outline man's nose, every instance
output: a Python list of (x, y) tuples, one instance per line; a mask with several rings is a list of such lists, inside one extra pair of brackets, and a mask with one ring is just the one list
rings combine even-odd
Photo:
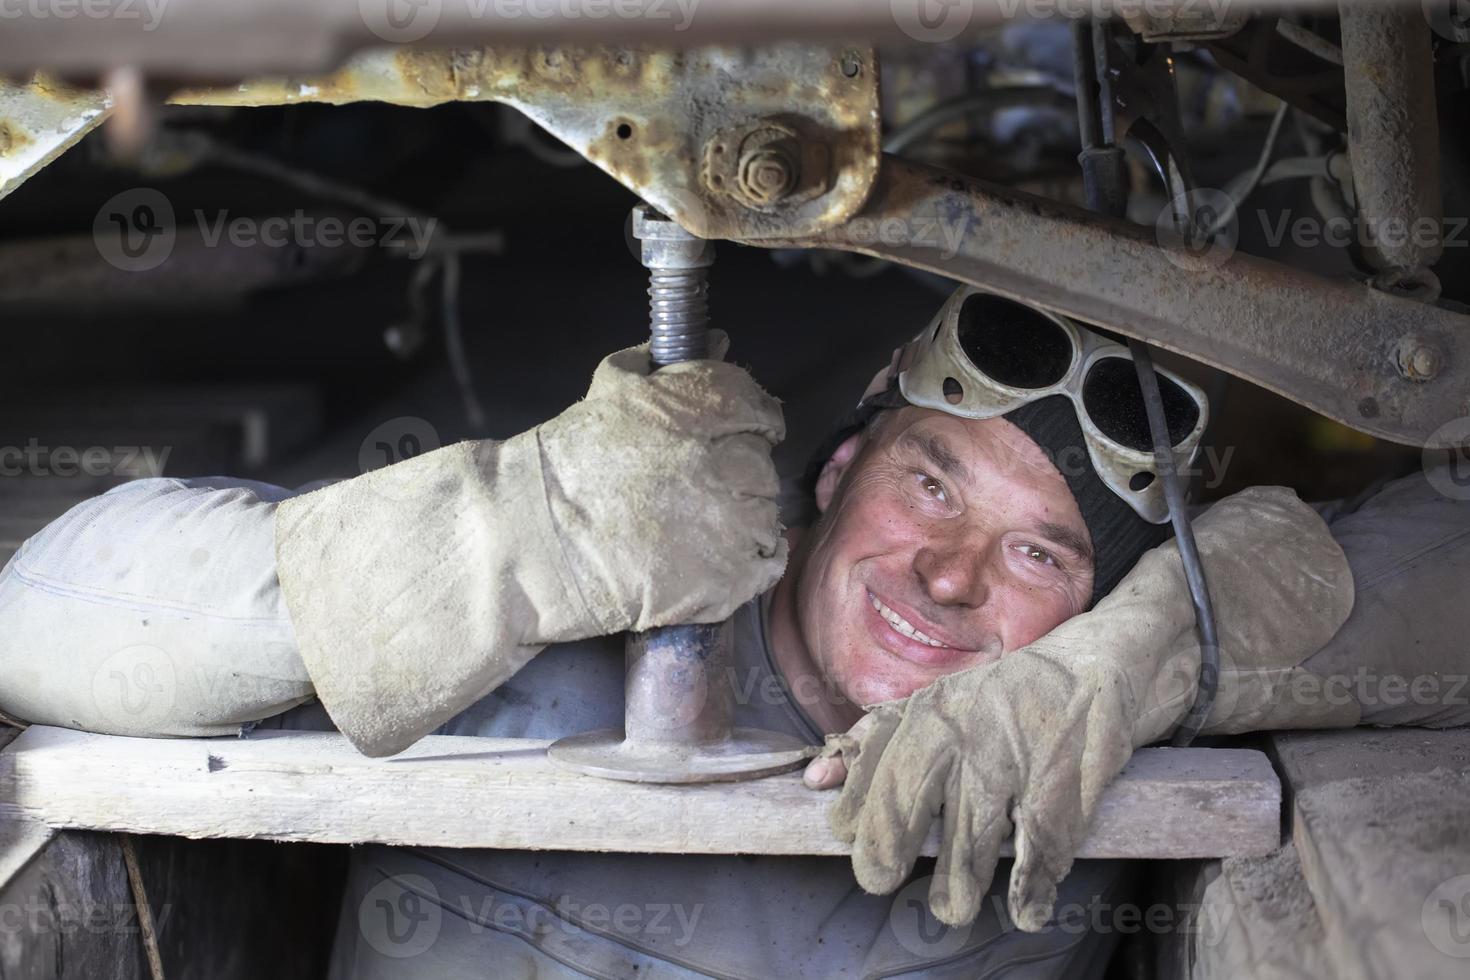
[(928, 596), (938, 604), (977, 607), (984, 605), (988, 592), (985, 555), (987, 551), (986, 543), (967, 538), (931, 543), (920, 548), (915, 557), (914, 569)]

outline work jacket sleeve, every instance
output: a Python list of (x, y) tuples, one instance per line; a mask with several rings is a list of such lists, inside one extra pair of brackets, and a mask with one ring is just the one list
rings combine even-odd
[(309, 700), (315, 694), (300, 656), (275, 574), (274, 527), (276, 504), (291, 493), (278, 487), (246, 481), (157, 478), (134, 481), (77, 505), (21, 545), (0, 576), (0, 711), (23, 721), (112, 734), (148, 736), (226, 735)]

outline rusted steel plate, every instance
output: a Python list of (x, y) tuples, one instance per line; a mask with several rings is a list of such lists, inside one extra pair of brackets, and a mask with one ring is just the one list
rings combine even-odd
[(846, 221), (862, 206), (876, 176), (880, 140), (877, 69), (872, 50), (861, 46), (782, 43), (751, 47), (707, 47), (676, 50), (590, 46), (527, 47), (437, 51), (382, 49), (363, 53), (337, 72), (324, 77), (257, 80), (225, 88), (187, 90), (174, 94), (173, 103), (248, 106), (374, 100), (409, 106), (430, 106), (452, 101), (494, 101), (514, 106), (688, 230), (707, 238), (761, 237), (773, 234), (815, 234)]
[[(1161, 241), (1155, 230), (887, 156), (864, 211), (841, 228), (811, 238), (761, 241), (752, 244), (833, 248), (873, 255), (991, 289), (1186, 355), (1249, 380), (1368, 434), (1410, 445), (1448, 448), (1463, 431), (1447, 424), (1470, 414), (1470, 316), (1383, 293), (1351, 280), (1328, 279), (1247, 254), (1212, 248), (1197, 254)], [(1437, 370), (1431, 380), (1410, 381), (1399, 370), (1404, 350), (1422, 353)]]
[(101, 123), (111, 109), (112, 102), (105, 91), (71, 88), (41, 73), (27, 83), (0, 78), (0, 197), (4, 197)]

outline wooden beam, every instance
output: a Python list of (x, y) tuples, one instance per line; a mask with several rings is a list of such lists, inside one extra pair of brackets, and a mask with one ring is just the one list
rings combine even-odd
[(1470, 971), (1470, 821), (1470, 729), (1431, 730), (1402, 728), (1276, 734), (1269, 740), (1288, 785), (1293, 838), (1304, 877), (1321, 916), (1326, 938), (1325, 949), (1342, 977), (1413, 977), (1417, 980), (1465, 980)]
[[(34, 725), (0, 756), (0, 796), (50, 826), (198, 837), (266, 838), (292, 841), (588, 851), (842, 855), (849, 849), (831, 835), (826, 813), (837, 791), (808, 791), (795, 773), (748, 782), (671, 786), (613, 782), (565, 771), (547, 760), (544, 740), (427, 737), (399, 756), (374, 760), (362, 756), (338, 733), (258, 732), (245, 739), (145, 739), (102, 736)], [(1081, 858), (1182, 858), (1264, 854), (1280, 843), (1280, 785), (1264, 754), (1241, 749), (1141, 749), (1105, 794)], [(925, 853), (935, 853), (933, 833)]]

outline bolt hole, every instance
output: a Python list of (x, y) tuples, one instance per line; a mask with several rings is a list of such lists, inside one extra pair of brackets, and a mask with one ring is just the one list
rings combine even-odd
[(712, 183), (716, 186), (722, 186), (724, 182), (724, 177), (721, 175), (712, 175)]
[(713, 148), (713, 152), (717, 154), (723, 154), (725, 151), (725, 145), (721, 143), (722, 144), (716, 144)]
[(855, 55), (849, 53), (844, 55), (841, 61), (841, 70), (843, 75), (848, 78), (855, 78), (861, 73), (861, 63)]
[(616, 134), (619, 139), (626, 140), (630, 138), (633, 134), (633, 128), (630, 124), (625, 122), (618, 125), (616, 129)]
[(960, 383), (954, 377), (946, 377), (943, 383), (943, 393), (947, 402), (953, 405), (959, 404), (963, 398), (963, 389)]
[(1155, 481), (1155, 474), (1147, 471), (1142, 471), (1133, 474), (1129, 481), (1128, 487), (1131, 491), (1138, 492), (1147, 488)]

